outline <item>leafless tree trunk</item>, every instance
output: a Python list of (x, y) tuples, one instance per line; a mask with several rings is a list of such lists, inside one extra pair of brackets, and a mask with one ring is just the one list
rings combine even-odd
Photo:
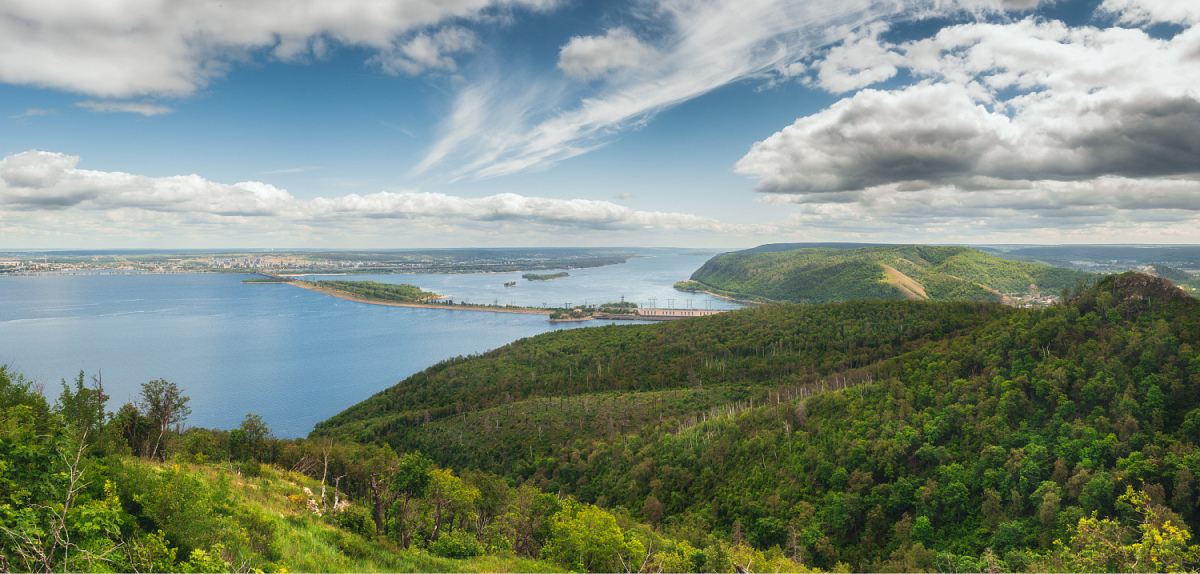
[(326, 443), (322, 445), (323, 462), (324, 462), (323, 472), (321, 481), (322, 485), (321, 490), (321, 510), (323, 516), (326, 511), (326, 479), (328, 471), (329, 458), (332, 447), (332, 439), (328, 439)]

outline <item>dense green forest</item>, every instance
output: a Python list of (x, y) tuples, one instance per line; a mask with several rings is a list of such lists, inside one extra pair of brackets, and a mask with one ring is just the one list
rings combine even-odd
[(706, 535), (763, 550), (775, 549), (805, 565), (863, 571), (934, 570), (1089, 571), (1193, 568), (1200, 554), (1186, 539), (1199, 523), (1196, 476), (1200, 471), (1200, 308), (1169, 281), (1131, 272), (1067, 291), (1066, 302), (1043, 309), (1017, 309), (993, 304), (864, 301), (815, 306), (769, 306), (665, 324), (566, 331), (525, 339), (480, 356), (443, 362), (319, 425), (312, 435), (425, 453), (440, 465), (460, 470), (487, 469), (515, 484), (530, 485), (644, 520), (671, 539), (695, 541)]
[(1062, 289), (1093, 276), (1087, 273), (1026, 262), (1006, 260), (968, 247), (909, 246), (874, 246), (852, 249), (818, 248), (763, 252), (751, 250), (720, 255), (709, 260), (691, 276), (691, 281), (676, 285), (682, 290), (705, 291), (734, 298), (774, 302), (817, 303), (863, 299), (900, 299), (946, 301), (1000, 302), (1005, 294), (1030, 294), (1034, 285), (1041, 293), (1057, 295)]
[(231, 430), (184, 428), (190, 411), (185, 390), (163, 380), (144, 383), (140, 397), (111, 412), (98, 377), (89, 387), (82, 373), (49, 405), (36, 385), (0, 367), (0, 571), (749, 571), (1179, 571), (1200, 565), (1200, 549), (1189, 542), (1200, 520), (1196, 477), (1200, 470), (1200, 303), (1159, 277), (1129, 273), (1067, 290), (1063, 303), (1039, 310), (968, 302), (864, 301), (822, 305), (774, 305), (668, 323), (560, 331), (524, 339), (478, 356), (445, 361), (319, 425), (308, 439), (278, 440), (255, 414)]

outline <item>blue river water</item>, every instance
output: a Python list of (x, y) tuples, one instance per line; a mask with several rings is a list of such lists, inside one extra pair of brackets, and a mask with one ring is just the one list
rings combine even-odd
[[(545, 316), (393, 307), (356, 303), (282, 284), (242, 284), (243, 274), (87, 274), (0, 277), (0, 363), (45, 386), (47, 398), (58, 396), (61, 378), (71, 380), (83, 369), (88, 380), (100, 373), (113, 410), (136, 397), (143, 382), (161, 378), (177, 384), (191, 397), (189, 425), (232, 429), (249, 413), (260, 414), (279, 437), (305, 436), (318, 422), (445, 358), (483, 352), (521, 338), (558, 329), (591, 327), (601, 322), (548, 323)], [(603, 303), (620, 299), (666, 307), (670, 298), (676, 308), (736, 308), (735, 303), (700, 294), (673, 291), (672, 282), (686, 278), (707, 259), (692, 255), (664, 255), (601, 268), (569, 271), (571, 277), (547, 282), (528, 282), (516, 274), (470, 274), (354, 276), (347, 279), (410, 283), (427, 290), (475, 303), (514, 303), (520, 305)], [(515, 280), (519, 286), (505, 288), (502, 283)]]

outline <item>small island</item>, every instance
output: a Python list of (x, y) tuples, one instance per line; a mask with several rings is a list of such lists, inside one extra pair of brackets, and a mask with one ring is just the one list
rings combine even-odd
[(518, 284), (517, 283), (516, 281), (509, 281), (511, 282), (506, 282), (504, 283), (504, 287), (514, 287)]
[(568, 277), (570, 273), (564, 272), (557, 272), (559, 273), (547, 274), (528, 273), (521, 276), (530, 281), (548, 281)]
[(265, 277), (260, 277), (242, 280), (242, 283), (249, 283), (253, 284), (262, 283), (288, 283), (294, 280), (292, 277), (278, 276), (263, 276)]

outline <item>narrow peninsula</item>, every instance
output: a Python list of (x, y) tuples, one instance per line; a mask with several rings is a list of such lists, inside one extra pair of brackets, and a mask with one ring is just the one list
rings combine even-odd
[(368, 304), (405, 307), (546, 315), (551, 322), (582, 321), (597, 319), (616, 319), (650, 321), (664, 321), (719, 313), (725, 310), (665, 309), (642, 310), (634, 303), (624, 301), (574, 307), (554, 308), (528, 307), (512, 305), (480, 305), (463, 302), (455, 303), (454, 300), (409, 284), (391, 284), (366, 281), (325, 280), (316, 282), (294, 279), (290, 281), (277, 281), (351, 301)]
[[(362, 303), (389, 306), (510, 313), (551, 315), (555, 310), (528, 307), (489, 305), (475, 305), (464, 303), (455, 303), (451, 300), (440, 302), (441, 296), (435, 293), (425, 292), (414, 286), (406, 284), (382, 284), (374, 282), (342, 281), (325, 281), (313, 282), (297, 280), (289, 283), (296, 286), (351, 301)], [(348, 288), (340, 284), (353, 284), (364, 283), (397, 288), (393, 290), (383, 290), (356, 286)]]

